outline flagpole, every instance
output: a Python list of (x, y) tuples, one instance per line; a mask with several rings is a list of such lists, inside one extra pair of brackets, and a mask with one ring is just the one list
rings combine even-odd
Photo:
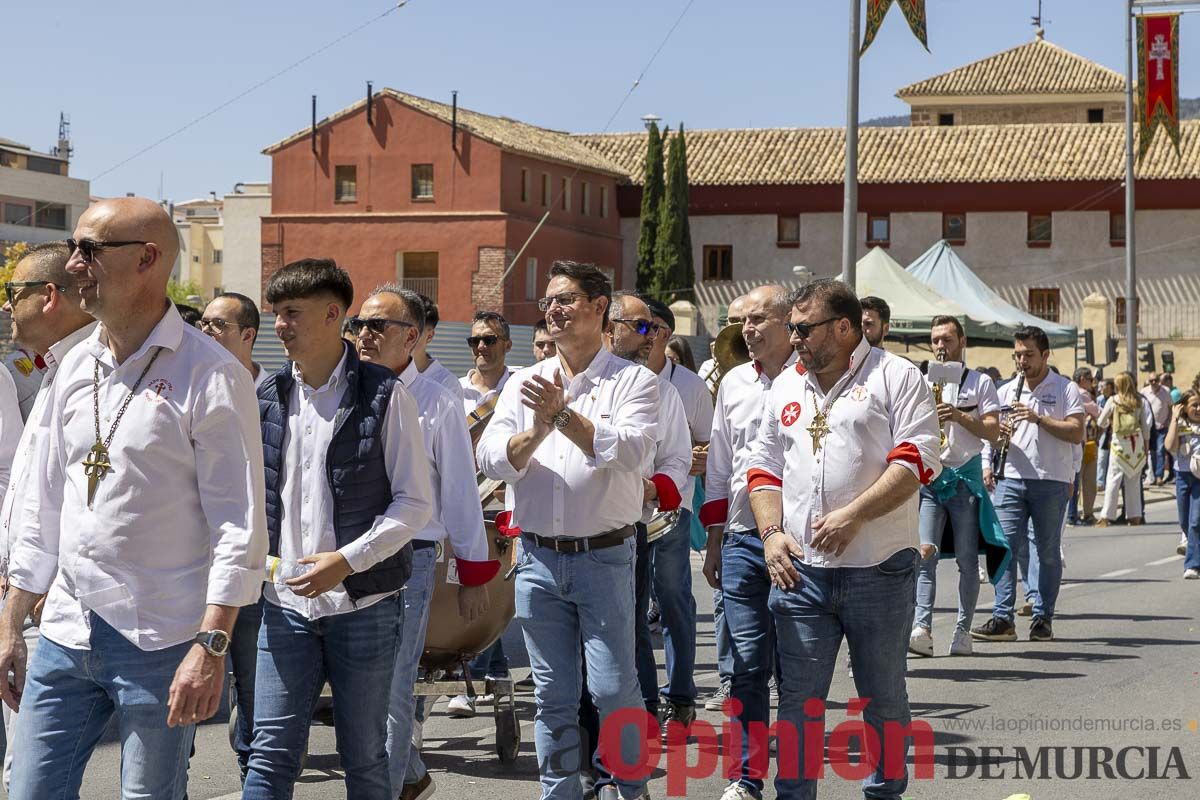
[(1137, 374), (1137, 327), (1138, 309), (1136, 291), (1135, 161), (1134, 156), (1134, 102), (1133, 97), (1134, 75), (1134, 43), (1133, 39), (1134, 15), (1134, 0), (1127, 0), (1125, 14), (1126, 56), (1126, 93), (1125, 102), (1126, 130), (1125, 225), (1126, 288), (1126, 331), (1127, 369), (1136, 378)]
[(850, 0), (851, 16), (850, 24), (847, 96), (847, 119), (845, 133), (845, 169), (843, 223), (843, 243), (841, 280), (854, 290), (856, 283), (857, 227), (858, 205), (858, 158), (860, 31), (861, 0)]

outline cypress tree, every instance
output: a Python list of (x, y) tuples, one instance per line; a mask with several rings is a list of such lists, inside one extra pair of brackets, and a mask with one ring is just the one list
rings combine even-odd
[(681, 287), (676, 284), (681, 273), (683, 222), (683, 210), (680, 206), (681, 195), (677, 185), (680, 174), (679, 165), (681, 154), (680, 144), (681, 138), (678, 134), (670, 139), (667, 160), (666, 181), (657, 234), (654, 283), (650, 290), (662, 301), (668, 303), (674, 301), (673, 293)]
[[(689, 219), (689, 186), (686, 143), (683, 124), (680, 122), (677, 133), (680, 153), (677, 165), (679, 173), (675, 182), (675, 189), (679, 194), (679, 205), (681, 221), (679, 270), (674, 286), (680, 290), (691, 290), (695, 283), (695, 276), (692, 243)], [(684, 294), (684, 299), (691, 299), (690, 292)]]
[(637, 287), (639, 291), (650, 291), (654, 281), (657, 236), (664, 190), (663, 155), (663, 141), (656, 123), (652, 122), (649, 130), (644, 169), (644, 177), (640, 216), (640, 233), (638, 242), (637, 269)]

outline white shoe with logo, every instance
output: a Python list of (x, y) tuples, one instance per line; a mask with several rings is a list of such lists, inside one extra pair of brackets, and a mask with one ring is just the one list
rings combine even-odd
[(956, 627), (949, 650), (949, 656), (968, 656), (973, 655), (973, 646), (971, 637), (969, 631)]

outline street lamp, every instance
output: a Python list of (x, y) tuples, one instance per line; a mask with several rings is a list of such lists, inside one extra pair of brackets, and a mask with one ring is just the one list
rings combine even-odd
[(651, 125), (657, 124), (661, 121), (661, 117), (653, 114), (646, 114), (641, 119), (646, 130), (650, 129)]
[(814, 273), (808, 267), (801, 265), (796, 265), (792, 267), (793, 275), (800, 281), (802, 285), (806, 284), (812, 281), (814, 277)]

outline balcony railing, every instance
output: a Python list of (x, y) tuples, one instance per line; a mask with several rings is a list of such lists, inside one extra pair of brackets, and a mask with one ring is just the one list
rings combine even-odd
[(438, 298), (438, 283), (439, 279), (436, 277), (424, 277), (420, 278), (404, 278), (399, 281), (403, 287), (422, 294), (437, 302)]

